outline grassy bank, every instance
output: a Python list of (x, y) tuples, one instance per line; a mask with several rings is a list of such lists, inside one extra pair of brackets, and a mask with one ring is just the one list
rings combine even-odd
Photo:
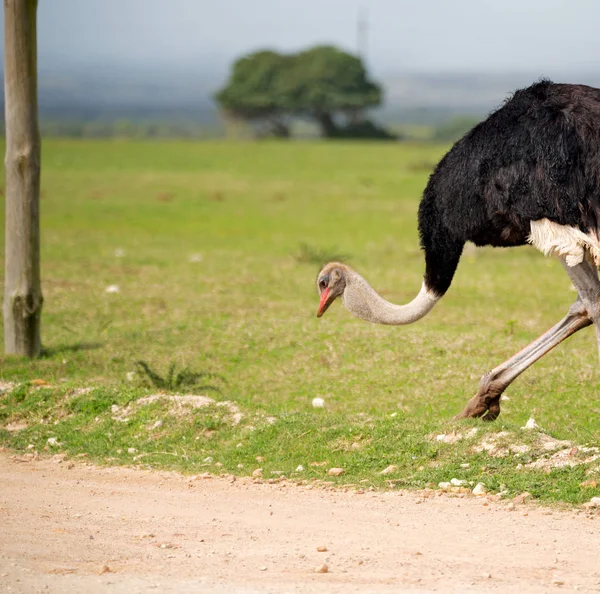
[[(562, 318), (575, 296), (560, 265), (530, 248), (467, 250), (448, 294), (423, 322), (403, 328), (377, 327), (352, 318), (338, 303), (317, 321), (315, 278), (322, 258), (343, 256), (392, 302), (408, 302), (419, 290), (424, 265), (416, 229), (416, 209), (428, 175), (446, 147), (356, 143), (231, 143), (50, 141), (44, 144), (42, 193), (43, 323), (44, 357), (32, 363), (3, 356), (0, 377), (9, 384), (0, 399), (0, 443), (8, 447), (90, 454), (95, 459), (176, 468), (191, 472), (249, 473), (261, 466), (264, 476), (326, 477), (328, 467), (342, 467), (346, 473), (333, 481), (389, 486), (422, 486), (458, 478), (513, 492), (528, 490), (544, 500), (585, 501), (596, 492), (585, 484), (598, 461), (548, 471), (527, 465), (551, 454), (523, 426), (532, 415), (547, 434), (575, 445), (599, 444), (600, 377), (594, 333), (585, 329), (542, 360), (510, 386), (500, 419), (490, 427), (478, 422), (453, 423), (449, 420), (476, 390), (479, 377)], [(162, 390), (170, 393), (205, 394), (223, 405), (155, 400), (135, 405), (135, 401)], [(175, 364), (174, 378), (164, 389), (135, 362), (143, 361), (163, 379)], [(507, 455), (499, 457), (477, 447), (501, 432), (496, 449), (507, 443)], [(183, 370), (216, 374), (187, 381), (176, 382), (176, 373)], [(478, 433), (448, 444), (436, 435), (467, 432), (474, 427)], [(324, 408), (312, 408), (314, 397), (324, 398)], [(378, 473), (391, 464), (397, 468), (387, 476)]]

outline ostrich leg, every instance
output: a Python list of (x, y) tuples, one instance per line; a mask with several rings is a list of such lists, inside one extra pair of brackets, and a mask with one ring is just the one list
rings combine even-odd
[(536, 361), (575, 332), (594, 323), (600, 345), (600, 283), (596, 269), (586, 261), (571, 268), (561, 259), (564, 266), (579, 294), (577, 301), (571, 307), (568, 313), (560, 322), (515, 355), (482, 377), (477, 394), (469, 401), (464, 409), (456, 418), (481, 417), (490, 421), (495, 420), (500, 415), (500, 397), (511, 382)]
[(595, 328), (600, 358), (600, 281), (598, 277), (598, 271), (596, 267), (585, 259), (581, 264), (575, 267), (570, 267), (562, 260), (560, 260), (578, 293), (579, 297), (582, 301), (589, 316), (593, 323)]

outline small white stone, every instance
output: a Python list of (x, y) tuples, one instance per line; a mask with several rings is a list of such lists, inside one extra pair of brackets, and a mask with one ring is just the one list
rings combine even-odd
[(478, 496), (483, 495), (487, 493), (487, 489), (485, 485), (484, 484), (480, 482), (473, 488), (472, 493), (474, 495)]
[(301, 465), (298, 465), (296, 469), (294, 470), (297, 472), (302, 472), (306, 469)]
[(467, 469), (470, 468), (470, 464), (468, 463), (464, 463), (459, 466), (463, 469)]
[(47, 439), (47, 444), (51, 446), (52, 447), (58, 447), (62, 445), (55, 437), (52, 437)]
[(450, 481), (453, 486), (457, 486), (459, 487), (464, 486), (468, 482), (465, 480), (453, 478)]
[(337, 468), (333, 467), (335, 468), (330, 468), (327, 473), (330, 476), (340, 476), (345, 473), (344, 469), (340, 468)]
[(136, 450), (138, 449), (131, 447), (130, 448), (129, 447), (127, 451), (128, 453), (129, 454), (134, 454), (138, 451)]
[(28, 450), (34, 449), (35, 447), (35, 445), (33, 444), (29, 444), (27, 447)]
[(133, 371), (129, 371), (131, 372), (127, 372), (125, 378), (126, 376), (127, 381), (132, 381), (135, 379), (136, 373)]
[(521, 427), (521, 429), (526, 430), (540, 430), (539, 426), (533, 418), (529, 418), (525, 425), (526, 426)]
[(440, 482), (438, 485), (439, 488), (443, 490), (447, 490), (451, 488), (452, 487), (452, 483), (450, 482)]
[(120, 292), (120, 288), (119, 285), (109, 285), (105, 288), (105, 292), (108, 293), (118, 293)]
[(204, 459), (203, 458), (203, 462), (208, 464), (213, 462), (213, 458), (209, 456)]
[(395, 413), (391, 413), (390, 416), (391, 417), (395, 417), (397, 416), (397, 412), (393, 412)]
[(590, 501), (584, 504), (584, 507), (589, 508), (599, 508), (600, 506), (600, 497), (592, 497)]
[(163, 421), (162, 420), (158, 420), (152, 425), (152, 429), (155, 429), (159, 428), (163, 425)]
[(312, 401), (312, 406), (315, 408), (323, 408), (325, 403), (324, 399), (319, 397), (315, 397)]
[(262, 472), (263, 474), (262, 468), (257, 468), (252, 472), (252, 476), (255, 478), (259, 478), (262, 477)]

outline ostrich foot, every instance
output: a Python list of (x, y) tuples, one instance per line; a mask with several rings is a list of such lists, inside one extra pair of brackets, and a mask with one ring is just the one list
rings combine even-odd
[(500, 414), (500, 399), (506, 385), (494, 378), (494, 373), (490, 372), (481, 379), (479, 390), (475, 396), (471, 398), (461, 413), (455, 416), (455, 419), (470, 418), (481, 418), (485, 421), (494, 421)]
[(454, 419), (473, 418), (482, 418), (483, 421), (494, 421), (500, 414), (500, 395), (494, 397), (478, 392), (474, 397), (469, 400), (463, 411), (455, 416)]

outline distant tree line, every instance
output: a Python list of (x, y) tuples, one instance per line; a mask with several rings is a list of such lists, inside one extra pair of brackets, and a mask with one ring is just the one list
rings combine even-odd
[(234, 64), (227, 84), (214, 96), (226, 119), (252, 123), (259, 135), (286, 137), (290, 135), (290, 125), (295, 119), (308, 119), (317, 123), (324, 138), (340, 137), (395, 138), (389, 132), (367, 119), (366, 111), (382, 103), (382, 88), (370, 79), (360, 58), (332, 46), (319, 46), (293, 54), (282, 54), (272, 51), (260, 51), (240, 58)]
[[(46, 138), (135, 139), (181, 139), (198, 140), (224, 137), (228, 131), (221, 123), (199, 122), (195, 121), (183, 122), (154, 119), (140, 121), (121, 119), (113, 120), (78, 120), (42, 118), (40, 122), (41, 135)], [(480, 119), (462, 116), (447, 119), (441, 124), (415, 126), (399, 123), (403, 120), (386, 120), (392, 129), (401, 139), (424, 142), (452, 142), (458, 139), (471, 129)], [(316, 125), (300, 121), (293, 125), (292, 132), (296, 135), (308, 138), (317, 137), (319, 133)], [(250, 124), (241, 121), (241, 126), (233, 132), (236, 136), (249, 138), (255, 135), (255, 131), (249, 130)], [(369, 121), (364, 121), (362, 129), (368, 131)], [(4, 127), (3, 122), (0, 126), (0, 136), (4, 136)], [(350, 129), (350, 137), (355, 137)]]
[[(210, 124), (205, 122), (187, 121), (157, 120), (153, 119), (140, 121), (123, 119), (107, 120), (79, 120), (46, 118), (42, 117), (40, 123), (42, 137), (77, 138), (117, 138), (140, 139), (165, 139), (169, 138), (192, 139), (199, 139), (220, 137), (224, 136), (223, 126), (219, 123)], [(0, 128), (0, 135), (4, 135), (4, 127), (3, 124)]]
[[(199, 122), (195, 121), (183, 122), (168, 120), (152, 119), (140, 121), (123, 119), (111, 120), (78, 120), (42, 118), (40, 124), (42, 137), (70, 138), (127, 139), (181, 139), (198, 140), (225, 137), (227, 132), (226, 128), (220, 123)], [(400, 120), (388, 120), (389, 125), (399, 138), (424, 142), (452, 142), (465, 135), (480, 119), (461, 116), (447, 119), (442, 124), (417, 126), (403, 125)], [(317, 137), (319, 133), (316, 125), (300, 121), (293, 124), (291, 132), (299, 136), (311, 138)], [(234, 133), (239, 137), (249, 138), (256, 135), (256, 130), (252, 131), (248, 129), (251, 124), (242, 121), (240, 126)], [(369, 127), (373, 126), (376, 134), (380, 129), (366, 119), (362, 124), (363, 138), (369, 138)], [(351, 138), (356, 138), (356, 128), (340, 128), (337, 132), (339, 138), (345, 133)], [(0, 136), (4, 136), (4, 127), (3, 122), (0, 126)]]

